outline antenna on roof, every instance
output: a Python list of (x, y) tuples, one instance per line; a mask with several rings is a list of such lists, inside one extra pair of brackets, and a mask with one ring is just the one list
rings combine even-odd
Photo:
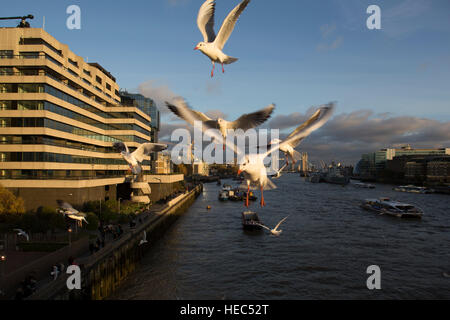
[(45, 16), (43, 16), (43, 24), (42, 29), (45, 30)]

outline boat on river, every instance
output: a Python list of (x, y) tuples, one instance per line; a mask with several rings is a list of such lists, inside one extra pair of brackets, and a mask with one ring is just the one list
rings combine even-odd
[(400, 218), (421, 218), (423, 215), (423, 210), (411, 204), (404, 203), (386, 198), (381, 198), (379, 199), (366, 199), (361, 205), (362, 208), (368, 210), (376, 212), (382, 215), (387, 215), (394, 216)]
[(244, 211), (246, 212), (242, 212), (242, 221), (243, 229), (252, 231), (255, 230), (260, 230), (262, 229), (261, 224), (261, 222), (256, 212), (250, 211)]
[(359, 183), (354, 183), (353, 186), (357, 188), (361, 188), (374, 189), (375, 187), (376, 186), (372, 184), (357, 182)]
[(219, 194), (218, 199), (221, 201), (227, 201), (229, 199), (228, 196), (228, 192), (226, 191), (220, 191)]
[(395, 191), (412, 193), (427, 194), (434, 193), (434, 190), (429, 188), (416, 186), (412, 185), (404, 185), (406, 186), (402, 186), (394, 187), (393, 190)]

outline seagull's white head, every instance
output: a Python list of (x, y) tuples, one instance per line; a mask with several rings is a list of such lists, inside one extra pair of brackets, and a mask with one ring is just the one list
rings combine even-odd
[(244, 161), (239, 165), (238, 174), (239, 176), (242, 172), (246, 172), (248, 169), (250, 164), (250, 160), (248, 155), (246, 155)]
[(206, 50), (207, 44), (204, 42), (199, 42), (194, 49), (195, 50), (199, 50), (203, 52), (204, 52), (205, 48)]

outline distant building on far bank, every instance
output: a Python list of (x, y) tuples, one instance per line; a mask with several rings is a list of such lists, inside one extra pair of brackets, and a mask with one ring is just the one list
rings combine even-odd
[(361, 159), (357, 166), (361, 178), (367, 180), (376, 180), (389, 182), (430, 183), (446, 183), (450, 182), (450, 148), (424, 149), (415, 149), (408, 145), (397, 149), (392, 148), (388, 149), (383, 149), (373, 153), (363, 154)]
[(162, 152), (163, 153), (158, 153), (156, 154), (156, 158), (152, 163), (152, 174), (161, 175), (165, 175), (174, 173), (173, 172), (173, 163), (172, 163), (170, 154)]
[(192, 164), (193, 170), (193, 175), (208, 176), (209, 176), (210, 172), (209, 171), (209, 164), (203, 161), (199, 162), (196, 162)]

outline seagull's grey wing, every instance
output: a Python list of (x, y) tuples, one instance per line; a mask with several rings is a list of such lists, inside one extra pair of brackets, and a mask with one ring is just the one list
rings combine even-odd
[[(212, 120), (205, 115), (200, 112), (190, 109), (184, 99), (180, 98), (176, 100), (176, 105), (166, 102), (167, 107), (175, 114), (193, 126), (195, 121), (200, 121), (203, 123), (202, 128), (206, 136), (207, 136), (216, 141), (220, 141), (224, 139), (221, 134), (212, 130), (207, 129), (218, 129), (218, 124), (216, 120)], [(237, 153), (239, 153), (237, 146), (232, 143), (228, 143), (227, 139), (223, 142), (232, 150)], [(205, 121), (206, 117), (208, 120)]]
[(296, 135), (314, 122), (320, 117), (321, 112), (320, 108), (305, 122), (294, 130), (287, 138), (288, 139), (289, 139), (289, 143), (293, 148), (297, 147), (300, 143), (305, 137), (303, 137), (291, 140), (290, 139)]
[(231, 11), (224, 21), (220, 29), (214, 42), (219, 49), (222, 50), (225, 44), (229, 38), (232, 32), (239, 17), (246, 7), (251, 0), (244, 0)]
[(73, 214), (77, 214), (79, 213), (78, 210), (74, 209), (71, 204), (70, 204), (66, 202), (61, 200), (57, 200), (59, 207), (68, 213)]
[(275, 230), (277, 230), (279, 227), (289, 216), (286, 217), (279, 222), (274, 229)]
[(256, 127), (260, 125), (269, 119), (274, 110), (275, 106), (276, 105), (272, 104), (260, 110), (253, 113), (243, 115), (233, 122), (229, 123), (230, 129), (235, 129), (233, 130), (241, 129), (245, 131)]
[(150, 153), (155, 152), (159, 152), (167, 149), (168, 146), (165, 144), (149, 143), (145, 143), (143, 144), (142, 144), (131, 154), (137, 161), (141, 163), (144, 159), (144, 157), (150, 155)]
[[(302, 129), (297, 132), (292, 136), (286, 139), (279, 144), (274, 145), (271, 149), (267, 151), (266, 156), (267, 156), (273, 152), (277, 151), (281, 146), (292, 143), (292, 141), (295, 141), (299, 139), (303, 139), (310, 135), (314, 131), (318, 129), (324, 125), (330, 118), (332, 116), (335, 104), (334, 103), (330, 103), (326, 105), (319, 108), (320, 114), (317, 118), (316, 113), (307, 121), (308, 125), (303, 127)], [(313, 122), (309, 120), (314, 119)]]
[(120, 152), (118, 153), (124, 152), (128, 153), (129, 151), (128, 147), (127, 146), (124, 142), (117, 142), (113, 144), (113, 148), (118, 152)]
[(271, 231), (271, 229), (264, 225), (259, 223), (255, 223), (258, 225), (261, 227), (262, 227), (270, 231)]
[(166, 105), (170, 111), (174, 112), (173, 113), (193, 126), (195, 121), (199, 121), (203, 122), (206, 121), (210, 121), (211, 119), (204, 114), (198, 111), (195, 111), (189, 108), (184, 100), (185, 99), (177, 99), (176, 105), (168, 102), (166, 102)]
[(206, 0), (200, 8), (198, 13), (197, 22), (198, 27), (203, 36), (205, 42), (213, 42), (216, 37), (214, 30), (214, 26), (215, 4), (215, 0)]
[(68, 203), (62, 200), (57, 200), (57, 202), (60, 207), (60, 208), (68, 210), (71, 209), (73, 209), (72, 205), (71, 205)]
[(219, 125), (217, 121), (215, 120), (210, 120), (203, 122), (203, 124), (204, 128), (205, 126), (204, 130), (211, 129), (219, 129)]

